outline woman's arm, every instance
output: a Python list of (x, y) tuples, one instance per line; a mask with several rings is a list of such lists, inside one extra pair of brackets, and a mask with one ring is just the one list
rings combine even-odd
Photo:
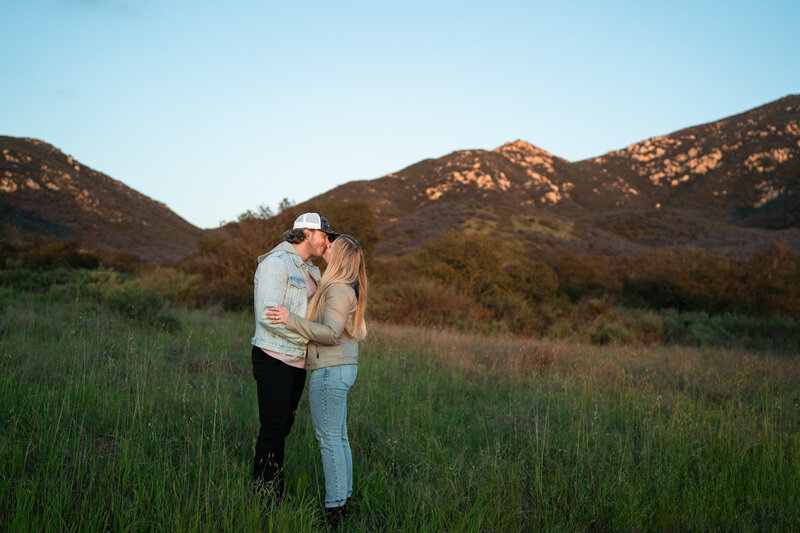
[(328, 288), (324, 297), (324, 310), (322, 323), (313, 322), (288, 311), (281, 307), (273, 307), (268, 310), (267, 317), (275, 317), (275, 322), (285, 322), (287, 329), (297, 333), (306, 338), (319, 344), (328, 345), (336, 344), (343, 332), (351, 310), (355, 303), (355, 294), (352, 288), (343, 283), (338, 283)]

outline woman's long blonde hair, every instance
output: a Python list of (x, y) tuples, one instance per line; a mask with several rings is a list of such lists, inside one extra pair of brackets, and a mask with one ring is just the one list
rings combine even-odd
[(355, 314), (349, 317), (345, 326), (345, 331), (356, 340), (361, 340), (366, 337), (367, 330), (364, 318), (367, 298), (367, 283), (365, 262), (362, 249), (357, 240), (351, 236), (342, 234), (338, 236), (331, 246), (331, 259), (321, 280), (317, 290), (308, 305), (307, 318), (315, 322), (321, 322), (324, 314), (324, 309), (319, 306), (320, 297), (335, 283), (346, 283), (354, 288), (357, 298)]

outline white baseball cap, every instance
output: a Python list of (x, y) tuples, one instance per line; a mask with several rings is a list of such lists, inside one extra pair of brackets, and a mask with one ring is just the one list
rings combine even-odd
[(305, 213), (299, 216), (294, 222), (293, 229), (305, 228), (319, 230), (333, 237), (337, 237), (339, 233), (332, 231), (328, 221), (324, 216), (311, 212), (313, 213)]

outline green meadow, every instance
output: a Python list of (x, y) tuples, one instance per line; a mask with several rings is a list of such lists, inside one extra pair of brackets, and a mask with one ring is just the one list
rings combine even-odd
[[(372, 324), (369, 340), (362, 345), (358, 378), (349, 398), (349, 432), (354, 454), (355, 506), (342, 531), (800, 531), (800, 359), (790, 354), (706, 346), (640, 346), (488, 336), (419, 327)], [(162, 301), (131, 303), (110, 290), (102, 297), (83, 289), (53, 287), (35, 292), (0, 286), (0, 531), (324, 531), (322, 508), (323, 475), (305, 393), (287, 447), (287, 497), (277, 504), (262, 501), (250, 486), (252, 451), (257, 429), (257, 408), (249, 361), (251, 314), (161, 306)]]

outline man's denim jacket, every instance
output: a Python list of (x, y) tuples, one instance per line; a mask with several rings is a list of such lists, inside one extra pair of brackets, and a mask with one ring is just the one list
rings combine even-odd
[(271, 351), (288, 355), (305, 357), (308, 340), (294, 332), (287, 330), (284, 324), (272, 324), (266, 317), (267, 308), (280, 304), (291, 312), (305, 317), (308, 303), (308, 293), (306, 282), (309, 273), (317, 284), (320, 280), (320, 270), (309, 261), (303, 262), (300, 256), (291, 244), (285, 241), (258, 258), (258, 265), (254, 278), (254, 296), (255, 334), (251, 341), (253, 345)]

